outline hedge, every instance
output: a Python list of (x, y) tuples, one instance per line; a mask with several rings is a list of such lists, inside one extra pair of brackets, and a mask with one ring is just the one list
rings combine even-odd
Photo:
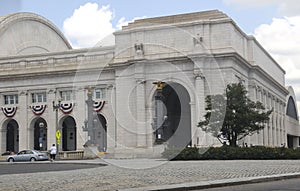
[(243, 147), (237, 147), (223, 146), (221, 147), (214, 147), (204, 148), (188, 147), (183, 149), (177, 148), (167, 148), (162, 154), (163, 157), (172, 160), (243, 160), (261, 160), (292, 159), (300, 159), (300, 149), (282, 148), (277, 147), (275, 148), (261, 146)]

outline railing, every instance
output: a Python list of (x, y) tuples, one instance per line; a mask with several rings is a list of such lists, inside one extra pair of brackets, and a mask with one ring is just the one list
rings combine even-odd
[(57, 157), (60, 159), (83, 159), (84, 157), (84, 151), (80, 151), (82, 150), (78, 151), (60, 151)]

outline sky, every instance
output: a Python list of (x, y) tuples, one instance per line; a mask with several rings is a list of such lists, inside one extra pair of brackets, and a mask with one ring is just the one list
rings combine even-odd
[(48, 19), (62, 31), (74, 48), (78, 48), (91, 47), (116, 30), (120, 30), (121, 26), (135, 19), (142, 18), (171, 15), (217, 9), (225, 13), (234, 20), (241, 29), (247, 34), (255, 36), (258, 41), (272, 56), (286, 72), (286, 85), (292, 85), (295, 91), (297, 98), (298, 109), (300, 112), (300, 16), (300, 5), (299, 0), (153, 0), (149, 1), (135, 0), (0, 0), (0, 15), (3, 15), (16, 12), (32, 12), (40, 15)]

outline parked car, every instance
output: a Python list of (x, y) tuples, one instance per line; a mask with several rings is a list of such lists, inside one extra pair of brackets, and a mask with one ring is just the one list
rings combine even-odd
[(47, 153), (43, 153), (39, 151), (35, 150), (23, 150), (14, 155), (10, 155), (7, 157), (7, 161), (9, 162), (26, 161), (35, 161), (48, 160), (48, 156)]

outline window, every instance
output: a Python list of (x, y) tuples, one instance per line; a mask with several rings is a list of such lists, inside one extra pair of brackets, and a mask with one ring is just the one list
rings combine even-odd
[(61, 101), (68, 101), (73, 100), (73, 92), (70, 90), (66, 91), (61, 91), (60, 93)]
[(18, 104), (18, 95), (14, 94), (15, 95), (4, 95), (4, 103), (5, 105), (12, 104)]
[(40, 92), (42, 93), (32, 93), (32, 103), (37, 103), (46, 102), (46, 93), (44, 92)]
[(106, 88), (97, 88), (94, 90), (94, 94), (93, 98), (96, 99), (104, 99), (106, 97), (105, 92), (106, 94), (105, 89)]

